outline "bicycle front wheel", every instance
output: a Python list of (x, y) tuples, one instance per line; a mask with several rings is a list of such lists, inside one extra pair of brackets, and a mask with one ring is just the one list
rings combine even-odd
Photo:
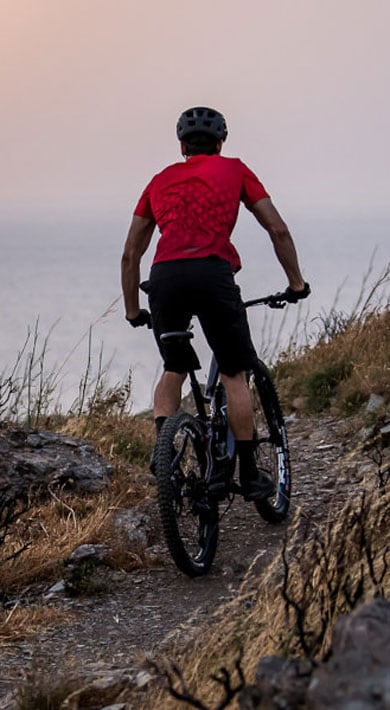
[(286, 518), (289, 507), (291, 491), (291, 473), (287, 434), (283, 416), (276, 389), (268, 369), (262, 361), (258, 361), (249, 375), (248, 382), (253, 404), (255, 428), (255, 435), (257, 443), (256, 452), (256, 461), (258, 468), (272, 478), (275, 484), (276, 492), (274, 497), (255, 502), (256, 507), (261, 516), (268, 522), (277, 523), (282, 521)]
[(159, 508), (166, 541), (172, 557), (180, 570), (191, 577), (205, 575), (211, 566), (217, 549), (218, 533), (218, 506), (216, 502), (208, 499), (205, 478), (207, 462), (204, 436), (200, 425), (193, 416), (185, 413), (177, 413), (166, 420), (158, 437), (156, 471)]

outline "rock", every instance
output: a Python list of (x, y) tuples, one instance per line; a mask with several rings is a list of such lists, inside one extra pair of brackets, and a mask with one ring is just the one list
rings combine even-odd
[(17, 498), (22, 500), (33, 493), (41, 498), (48, 495), (48, 488), (59, 487), (81, 492), (82, 491), (93, 493), (101, 491), (108, 485), (112, 471), (112, 466), (106, 463), (91, 445), (82, 440), (52, 432), (19, 429), (14, 427), (0, 430), (0, 493), (2, 499), (11, 500)]
[(284, 420), (286, 424), (290, 424), (296, 421), (297, 420), (297, 416), (296, 412), (292, 412), (291, 414), (284, 416)]
[[(66, 707), (73, 708), (92, 708), (109, 710), (122, 710), (126, 707), (126, 703), (117, 702), (120, 696), (130, 688), (135, 687), (135, 671), (132, 669), (114, 669), (108, 670), (102, 668), (101, 672), (93, 673), (94, 677), (90, 677), (84, 684), (81, 690), (77, 691), (77, 702), (74, 706), (70, 704)], [(63, 706), (66, 706), (64, 702)]]
[(256, 685), (245, 685), (243, 689), (240, 692), (238, 698), (238, 704), (239, 710), (256, 710), (261, 707), (264, 708), (268, 707), (265, 704), (261, 705), (262, 698), (259, 690)]
[(114, 518), (114, 525), (116, 533), (126, 538), (126, 542), (133, 548), (146, 548), (152, 543), (152, 525), (150, 517), (137, 508), (131, 508), (116, 511)]
[(360, 430), (361, 439), (365, 445), (366, 450), (373, 446), (378, 446), (382, 449), (387, 449), (390, 445), (390, 421), (379, 421), (376, 423), (365, 427)]
[(263, 703), (264, 707), (277, 708), (295, 708), (304, 703), (308, 686), (310, 682), (312, 670), (312, 663), (306, 659), (297, 658), (289, 659), (273, 656), (269, 656), (261, 659), (256, 669), (256, 687)]
[(64, 560), (64, 581), (65, 593), (70, 596), (89, 595), (106, 591), (109, 580), (106, 567), (110, 567), (109, 558), (111, 551), (108, 545), (99, 545), (85, 544), (80, 546), (73, 551), (68, 559)]
[(154, 565), (158, 565), (164, 560), (166, 555), (164, 546), (159, 544), (155, 544), (149, 547), (148, 547), (146, 551), (149, 564)]
[(302, 396), (298, 396), (300, 397), (295, 397), (292, 402), (292, 407), (296, 410), (301, 411), (305, 409), (306, 403), (306, 398)]
[(149, 672), (145, 670), (142, 670), (137, 673), (135, 680), (137, 687), (142, 688), (149, 684), (150, 682), (154, 680), (154, 676), (152, 676)]
[(367, 442), (369, 442), (374, 438), (375, 434), (375, 427), (376, 426), (372, 425), (371, 426), (367, 426), (363, 427), (360, 431), (360, 436), (362, 441), (366, 443)]
[(58, 594), (63, 592), (65, 589), (65, 584), (64, 580), (61, 580), (55, 584), (49, 588), (49, 589), (44, 595), (44, 599), (47, 600)]
[(73, 563), (78, 563), (83, 562), (87, 560), (93, 560), (97, 564), (105, 563), (110, 554), (111, 551), (109, 546), (104, 544), (99, 544), (95, 545), (91, 544), (83, 544), (76, 548), (71, 554), (68, 560)]
[(361, 607), (349, 615), (339, 619), (333, 632), (332, 655), (329, 661), (322, 664), (313, 673), (307, 696), (309, 706), (315, 710), (370, 710), (375, 707), (382, 708), (390, 708), (390, 602), (378, 597), (372, 602)]
[(383, 447), (388, 447), (390, 444), (390, 422), (386, 422), (380, 429), (381, 443)]
[(371, 393), (368, 401), (366, 407), (366, 411), (369, 412), (374, 412), (383, 407), (385, 401), (383, 397), (374, 393)]

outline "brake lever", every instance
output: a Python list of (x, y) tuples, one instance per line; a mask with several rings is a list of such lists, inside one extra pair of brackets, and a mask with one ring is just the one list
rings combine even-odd
[(275, 309), (281, 309), (285, 308), (286, 304), (286, 302), (274, 301), (276, 302), (271, 301), (267, 304), (270, 308)]
[(286, 302), (284, 299), (284, 293), (282, 292), (278, 292), (275, 294), (273, 294), (268, 297), (267, 301), (267, 305), (271, 308), (278, 309), (282, 309), (286, 306)]

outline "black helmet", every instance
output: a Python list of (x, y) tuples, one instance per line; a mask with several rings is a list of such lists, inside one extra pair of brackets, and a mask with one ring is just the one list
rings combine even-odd
[(219, 140), (225, 141), (228, 133), (226, 123), (222, 114), (213, 109), (205, 107), (194, 107), (183, 112), (178, 121), (176, 129), (177, 136), (180, 141), (184, 140), (186, 136), (196, 132), (201, 132), (209, 134)]

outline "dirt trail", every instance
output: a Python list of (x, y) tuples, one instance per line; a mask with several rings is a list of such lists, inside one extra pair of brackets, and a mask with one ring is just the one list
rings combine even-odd
[[(136, 668), (139, 652), (152, 650), (162, 646), (196, 611), (198, 621), (209, 618), (217, 607), (233, 596), (255, 556), (260, 554), (257, 564), (262, 569), (278, 550), (288, 525), (272, 526), (261, 520), (254, 507), (237, 498), (221, 523), (219, 547), (213, 567), (207, 577), (191, 580), (180, 573), (165, 552), (160, 566), (127, 574), (115, 573), (108, 593), (91, 598), (70, 599), (58, 594), (47, 603), (59, 609), (71, 611), (73, 616), (69, 623), (42, 632), (33, 638), (0, 648), (1, 673), (0, 678), (0, 707), (9, 707), (1, 703), (1, 699), (15, 687), (32, 661), (48, 670), (62, 668), (66, 662), (79, 668), (84, 676), (99, 670), (110, 672), (116, 669)], [(302, 514), (313, 515), (311, 525), (326, 517), (329, 504), (340, 506), (353, 486), (358, 485), (364, 458), (351, 461), (350, 453), (354, 445), (347, 437), (345, 424), (335, 420), (323, 419), (319, 421), (295, 420), (288, 424), (293, 474), (293, 492), (290, 522), (298, 506), (302, 508)], [(341, 477), (345, 483), (336, 486)]]

